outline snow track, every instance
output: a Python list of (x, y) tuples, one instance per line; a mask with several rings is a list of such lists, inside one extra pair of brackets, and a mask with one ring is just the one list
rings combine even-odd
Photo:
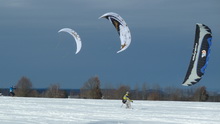
[(135, 101), (132, 105), (133, 109), (125, 109), (124, 105), (121, 109), (121, 100), (103, 100), (81, 99), (66, 99), (44, 98), (35, 98), (13, 97), (8, 97), (0, 96), (0, 116), (1, 124), (62, 124), (60, 123), (67, 124), (85, 124), (83, 123), (96, 124), (147, 124), (145, 123), (152, 124), (219, 124), (220, 120), (220, 103), (200, 102), (184, 102), (162, 101)]

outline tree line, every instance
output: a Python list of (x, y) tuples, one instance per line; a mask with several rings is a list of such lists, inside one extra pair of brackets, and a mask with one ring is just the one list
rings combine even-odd
[(37, 97), (58, 98), (64, 98), (73, 97), (77, 98), (94, 99), (121, 99), (126, 92), (126, 91), (130, 91), (130, 95), (131, 99), (136, 100), (156, 100), (177, 101), (207, 101), (220, 102), (220, 94), (209, 94), (205, 86), (199, 86), (201, 87), (183, 89), (172, 87), (168, 87), (162, 88), (158, 85), (151, 87), (146, 83), (143, 83), (143, 84), (140, 89), (137, 84), (133, 89), (128, 85), (120, 85), (116, 88), (114, 88), (110, 85), (106, 86), (103, 88), (101, 88), (101, 82), (98, 76), (95, 76), (88, 79), (83, 85), (80, 89), (80, 93), (78, 93), (70, 92), (69, 94), (64, 90), (61, 89), (59, 84), (51, 84), (44, 92), (40, 93), (32, 87), (32, 82), (27, 77), (23, 76), (17, 83), (15, 87), (16, 88), (14, 92), (15, 92), (16, 96), (25, 97)]

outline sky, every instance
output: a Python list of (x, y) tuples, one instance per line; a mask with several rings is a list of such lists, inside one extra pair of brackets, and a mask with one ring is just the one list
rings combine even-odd
[[(136, 1), (120, 0), (62, 0), (64, 1), (56, 0), (9, 0), (1, 0), (0, 11), (0, 87), (5, 88), (15, 85), (22, 76), (24, 76), (30, 79), (34, 88), (46, 88), (53, 84), (59, 84), (61, 88), (81, 88), (88, 79), (94, 76), (98, 76), (101, 82), (102, 87), (111, 85), (116, 87), (122, 84), (141, 87), (142, 83), (146, 83), (150, 86), (159, 85), (163, 87), (173, 86), (183, 88), (189, 88), (181, 85), (186, 74), (192, 53), (195, 35), (195, 31), (196, 23), (203, 23), (210, 27), (213, 33), (213, 43), (211, 47), (211, 54), (208, 66), (202, 80), (193, 87), (204, 86), (212, 90), (220, 90), (219, 74), (220, 68), (219, 64), (220, 62), (220, 34), (220, 0), (183, 0), (140, 0)], [(117, 32), (111, 23), (105, 19), (97, 19), (106, 12), (115, 12), (122, 16), (128, 25), (131, 32), (132, 40), (130, 46), (124, 51), (120, 53), (116, 53), (120, 48), (120, 40)], [(79, 34), (82, 40), (82, 50), (77, 54), (75, 54), (76, 46), (74, 39), (67, 33), (57, 33), (61, 28), (71, 28)]]

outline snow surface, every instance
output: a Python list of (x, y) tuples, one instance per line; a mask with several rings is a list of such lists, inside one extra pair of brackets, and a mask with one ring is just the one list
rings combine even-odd
[(44, 98), (34, 98), (14, 97), (10, 97), (0, 96), (0, 123), (3, 124), (80, 124), (84, 123), (91, 124), (220, 124), (220, 103), (208, 102), (184, 102), (162, 101), (135, 101), (132, 105), (133, 109), (125, 109), (125, 105), (121, 106), (122, 105), (121, 100), (103, 100), (81, 99), (66, 99)]

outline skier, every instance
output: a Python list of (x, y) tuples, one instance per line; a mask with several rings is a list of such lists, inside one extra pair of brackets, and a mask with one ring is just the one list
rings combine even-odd
[(129, 97), (129, 92), (127, 91), (125, 95), (124, 94), (122, 102), (125, 104), (126, 104), (126, 108), (129, 108), (130, 110), (131, 106), (131, 102), (133, 102)]
[(13, 90), (14, 90), (14, 87), (12, 85), (9, 90), (11, 96), (15, 96), (15, 94)]

